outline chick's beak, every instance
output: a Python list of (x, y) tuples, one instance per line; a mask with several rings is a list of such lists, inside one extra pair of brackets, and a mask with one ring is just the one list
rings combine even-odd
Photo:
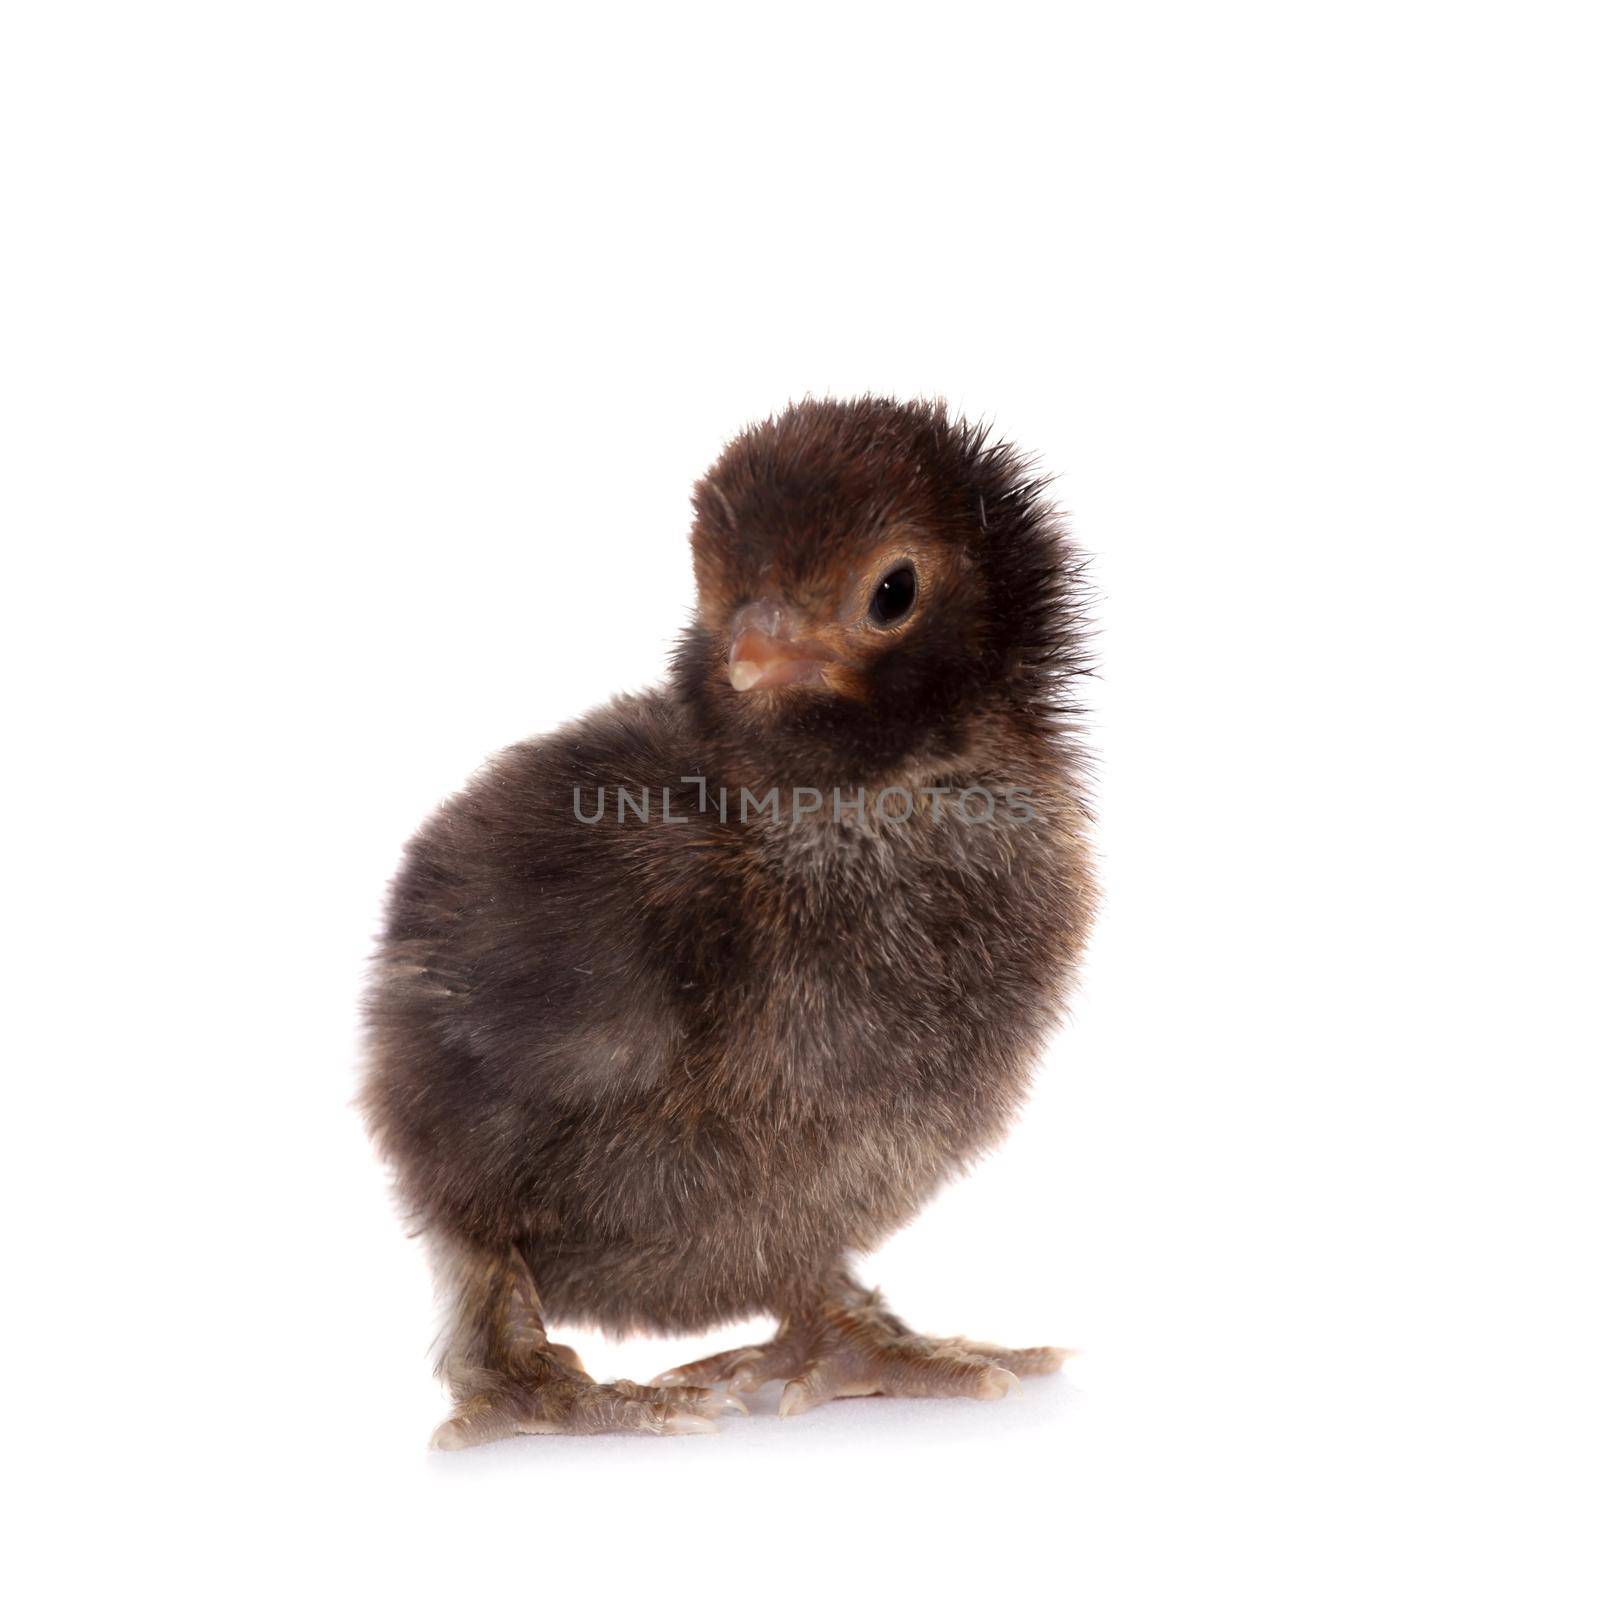
[(787, 627), (783, 613), (775, 606), (759, 604), (744, 608), (734, 619), (727, 672), (732, 689), (741, 692), (821, 680), (826, 664), (834, 658), (831, 651)]

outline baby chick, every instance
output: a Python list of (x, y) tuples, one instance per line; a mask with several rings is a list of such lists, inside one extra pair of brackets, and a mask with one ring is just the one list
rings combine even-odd
[[(843, 1395), (1003, 1397), (1062, 1353), (918, 1336), (851, 1275), (851, 1254), (871, 1250), (1007, 1127), (1063, 1000), (1093, 907), (1069, 689), (1083, 665), (1078, 565), (1051, 509), (1017, 452), (933, 404), (867, 399), (801, 403), (738, 436), (693, 494), (692, 549), (699, 601), (661, 689), (617, 700), (558, 731), (504, 751), (421, 829), (393, 885), (368, 1000), (367, 1118), (414, 1222), (431, 1243), (450, 1306), (441, 1366), (455, 1405), (433, 1442), (452, 1449), (521, 1432), (704, 1431), (738, 1393), (780, 1379), (785, 1417)], [(546, 1338), (546, 1318), (674, 1334), (763, 1313), (779, 1321), (771, 1341), (700, 1360), (643, 1385), (592, 1381), (573, 1351)]]

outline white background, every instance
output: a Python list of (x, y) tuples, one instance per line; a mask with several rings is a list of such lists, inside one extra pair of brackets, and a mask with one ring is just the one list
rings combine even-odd
[[(13, 1592), (320, 1593), (1056, 1593), (1095, 1596), (1593, 1595), (1596, 1579), (1595, 1087), (1596, 63), (1590, 8), (1542, 5), (717, 7), (87, 6), (11, 4), (0, 24), (7, 854), (4, 1162)], [(353, 1113), (356, 996), (384, 882), (410, 829), (490, 751), (654, 678), (690, 604), (686, 492), (733, 430), (798, 395), (943, 394), (1039, 454), (1095, 563), (1103, 634), (1094, 697), (1105, 905), (1077, 1005), (1012, 1141), (867, 1265), (907, 1318), (930, 1330), (1079, 1346), (1072, 1372), (1000, 1405), (851, 1401), (785, 1424), (763, 1414), (708, 1439), (533, 1440), (432, 1457), (431, 1290)], [(642, 1378), (727, 1336), (646, 1345), (578, 1338), (596, 1371)]]

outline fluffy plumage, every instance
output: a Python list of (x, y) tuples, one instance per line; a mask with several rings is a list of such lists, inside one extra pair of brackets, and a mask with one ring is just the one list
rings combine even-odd
[[(687, 1426), (708, 1407), (703, 1393), (594, 1385), (544, 1341), (541, 1314), (628, 1330), (685, 1330), (766, 1311), (796, 1328), (826, 1305), (858, 1305), (844, 1263), (904, 1223), (942, 1182), (1003, 1132), (1064, 996), (1093, 905), (1070, 689), (1084, 662), (1079, 565), (1042, 490), (1015, 451), (933, 405), (870, 399), (800, 404), (738, 436), (695, 492), (692, 538), (699, 604), (662, 688), (614, 703), (500, 755), (421, 829), (396, 879), (370, 993), (366, 1113), (410, 1214), (436, 1245), (457, 1306), (445, 1362), (459, 1410), (438, 1441), (455, 1445), (520, 1430)], [(741, 628), (826, 659), (815, 680), (742, 694), (729, 683), (729, 653)], [(898, 626), (876, 627), (866, 609), (886, 564), (915, 564), (916, 604)], [(796, 785), (820, 792), (815, 813), (793, 816)], [(882, 1373), (863, 1379), (889, 1392), (928, 1392)], [(783, 816), (741, 807), (778, 789)], [(999, 797), (986, 821), (982, 802), (955, 799), (973, 788)], [(977, 1354), (960, 1371), (985, 1393)]]

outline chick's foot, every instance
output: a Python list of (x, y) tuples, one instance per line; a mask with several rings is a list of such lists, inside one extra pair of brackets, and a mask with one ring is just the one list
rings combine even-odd
[(588, 1376), (575, 1350), (547, 1338), (539, 1296), (524, 1255), (516, 1248), (493, 1249), (456, 1240), (452, 1259), (457, 1301), (443, 1368), (456, 1408), (432, 1437), (434, 1448), (455, 1450), (520, 1434), (593, 1434), (611, 1432), (678, 1434), (716, 1431), (714, 1416), (746, 1408), (734, 1397), (701, 1387), (650, 1388), (628, 1382), (598, 1383)]
[(457, 1408), (432, 1436), (435, 1449), (455, 1450), (520, 1434), (590, 1434), (616, 1432), (664, 1434), (717, 1432), (714, 1417), (747, 1410), (737, 1398), (708, 1388), (688, 1386), (649, 1387), (625, 1381), (598, 1383), (552, 1353), (549, 1360), (529, 1363), (518, 1373), (455, 1369), (449, 1374)]
[(810, 1313), (786, 1318), (771, 1341), (714, 1355), (665, 1372), (655, 1381), (670, 1390), (692, 1393), (696, 1386), (725, 1384), (733, 1394), (751, 1392), (776, 1379), (786, 1383), (779, 1404), (779, 1417), (795, 1416), (830, 1400), (846, 1396), (959, 1397), (999, 1400), (1020, 1388), (1019, 1377), (1054, 1373), (1070, 1352), (1052, 1346), (1013, 1349), (961, 1338), (918, 1336), (888, 1310), (877, 1293), (852, 1285), (833, 1292)]

